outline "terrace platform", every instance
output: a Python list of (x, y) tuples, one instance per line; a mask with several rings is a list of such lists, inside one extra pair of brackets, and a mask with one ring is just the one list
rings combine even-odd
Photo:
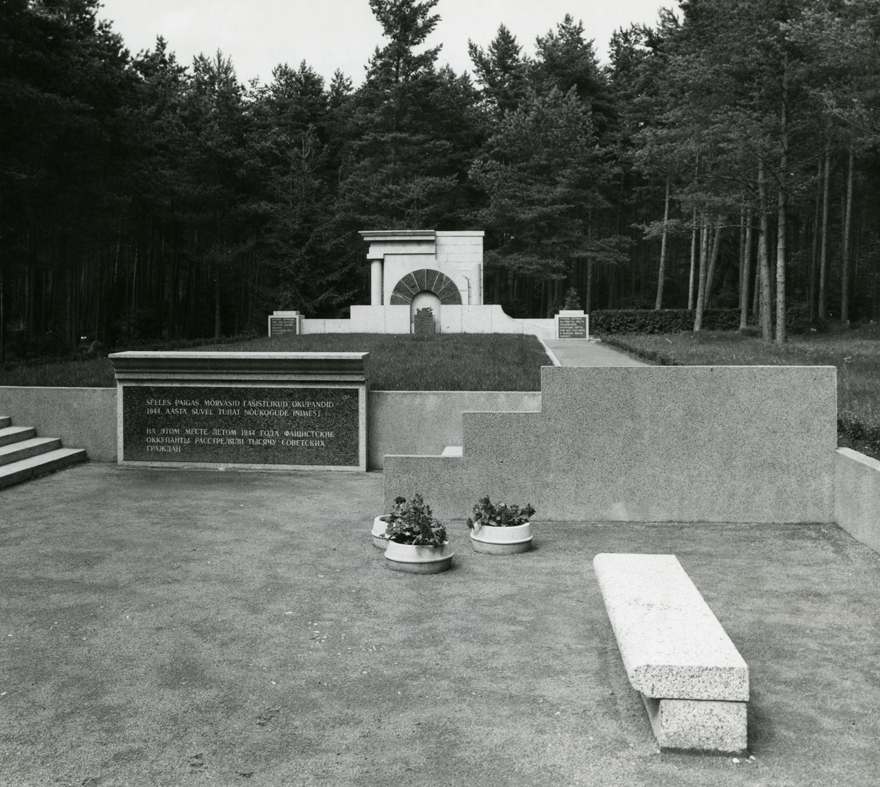
[[(4, 491), (0, 528), (0, 592), (5, 604), (0, 643), (0, 737), (4, 742), (2, 780), (9, 784), (182, 783), (207, 776), (216, 784), (431, 785), (447, 783), (522, 786), (701, 784), (709, 787), (843, 784), (868, 787), (877, 783), (880, 687), (874, 678), (880, 619), (880, 556), (832, 525), (565, 523), (535, 519), (534, 551), (509, 557), (485, 556), (468, 550), (465, 522), (448, 523), (456, 554), (452, 570), (437, 576), (411, 576), (385, 570), (382, 553), (371, 545), (370, 527), (383, 502), (381, 473), (180, 471), (90, 463)], [(660, 754), (641, 700), (629, 683), (590, 563), (598, 552), (675, 553), (750, 667), (748, 758)]]

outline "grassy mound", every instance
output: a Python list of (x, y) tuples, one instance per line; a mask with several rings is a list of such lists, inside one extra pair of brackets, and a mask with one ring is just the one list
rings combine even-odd
[[(196, 349), (212, 352), (370, 352), (371, 389), (386, 390), (533, 391), (540, 389), (540, 367), (551, 364), (542, 345), (535, 337), (505, 334), (448, 334), (429, 336), (366, 334), (321, 334), (317, 335), (268, 337), (223, 345), (217, 344)], [(22, 367), (0, 373), (0, 386), (81, 387), (113, 387), (115, 383), (112, 366), (106, 357)]]

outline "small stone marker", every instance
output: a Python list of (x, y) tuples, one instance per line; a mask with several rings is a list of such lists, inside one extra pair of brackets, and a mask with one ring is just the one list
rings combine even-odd
[(588, 317), (583, 310), (561, 310), (556, 316), (557, 339), (588, 339)]
[(433, 311), (429, 306), (428, 308), (418, 309), (414, 317), (414, 335), (433, 335), (435, 332), (435, 327)]
[(110, 355), (116, 373), (118, 397), (118, 463), (122, 465), (198, 466), (257, 468), (366, 470), (366, 397), (368, 385), (367, 353), (269, 353), (131, 352)]
[(301, 333), (301, 321), (302, 317), (299, 311), (275, 311), (268, 319), (268, 336), (296, 335)]

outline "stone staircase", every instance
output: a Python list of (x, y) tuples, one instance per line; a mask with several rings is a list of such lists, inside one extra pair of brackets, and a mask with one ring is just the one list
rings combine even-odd
[(12, 426), (11, 418), (7, 416), (0, 416), (0, 489), (43, 475), (62, 469), (70, 465), (86, 461), (87, 457), (85, 449), (62, 448), (60, 438), (51, 438), (37, 437), (35, 427)]

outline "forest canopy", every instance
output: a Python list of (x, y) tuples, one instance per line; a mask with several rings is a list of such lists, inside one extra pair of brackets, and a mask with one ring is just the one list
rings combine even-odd
[(609, 63), (601, 65), (584, 24), (569, 15), (526, 46), (500, 22), (494, 40), (468, 43), (474, 76), (438, 66), (439, 49), (423, 43), (442, 23), (437, 0), (367, 0), (384, 32), (358, 89), (338, 70), (329, 83), (305, 62), (277, 65), (268, 84), (242, 83), (230, 59), (218, 51), (182, 65), (161, 37), (152, 50), (131, 54), (110, 23), (98, 19), (98, 0), (0, 0), (0, 324), (2, 347), (39, 355), (95, 338), (106, 345), (263, 332), (267, 312), (296, 308), (308, 316), (344, 316), (349, 305), (369, 302), (365, 250), (358, 229), (485, 230), (486, 302), (500, 303), (511, 316), (550, 316), (573, 290), (581, 308), (694, 308), (696, 330), (706, 307), (741, 308), (741, 325), (758, 325), (766, 338), (785, 342), (789, 314), (810, 322), (880, 320), (880, 4), (868, 0), (682, 0), (676, 13), (661, 11), (655, 26), (632, 25), (611, 37)]

